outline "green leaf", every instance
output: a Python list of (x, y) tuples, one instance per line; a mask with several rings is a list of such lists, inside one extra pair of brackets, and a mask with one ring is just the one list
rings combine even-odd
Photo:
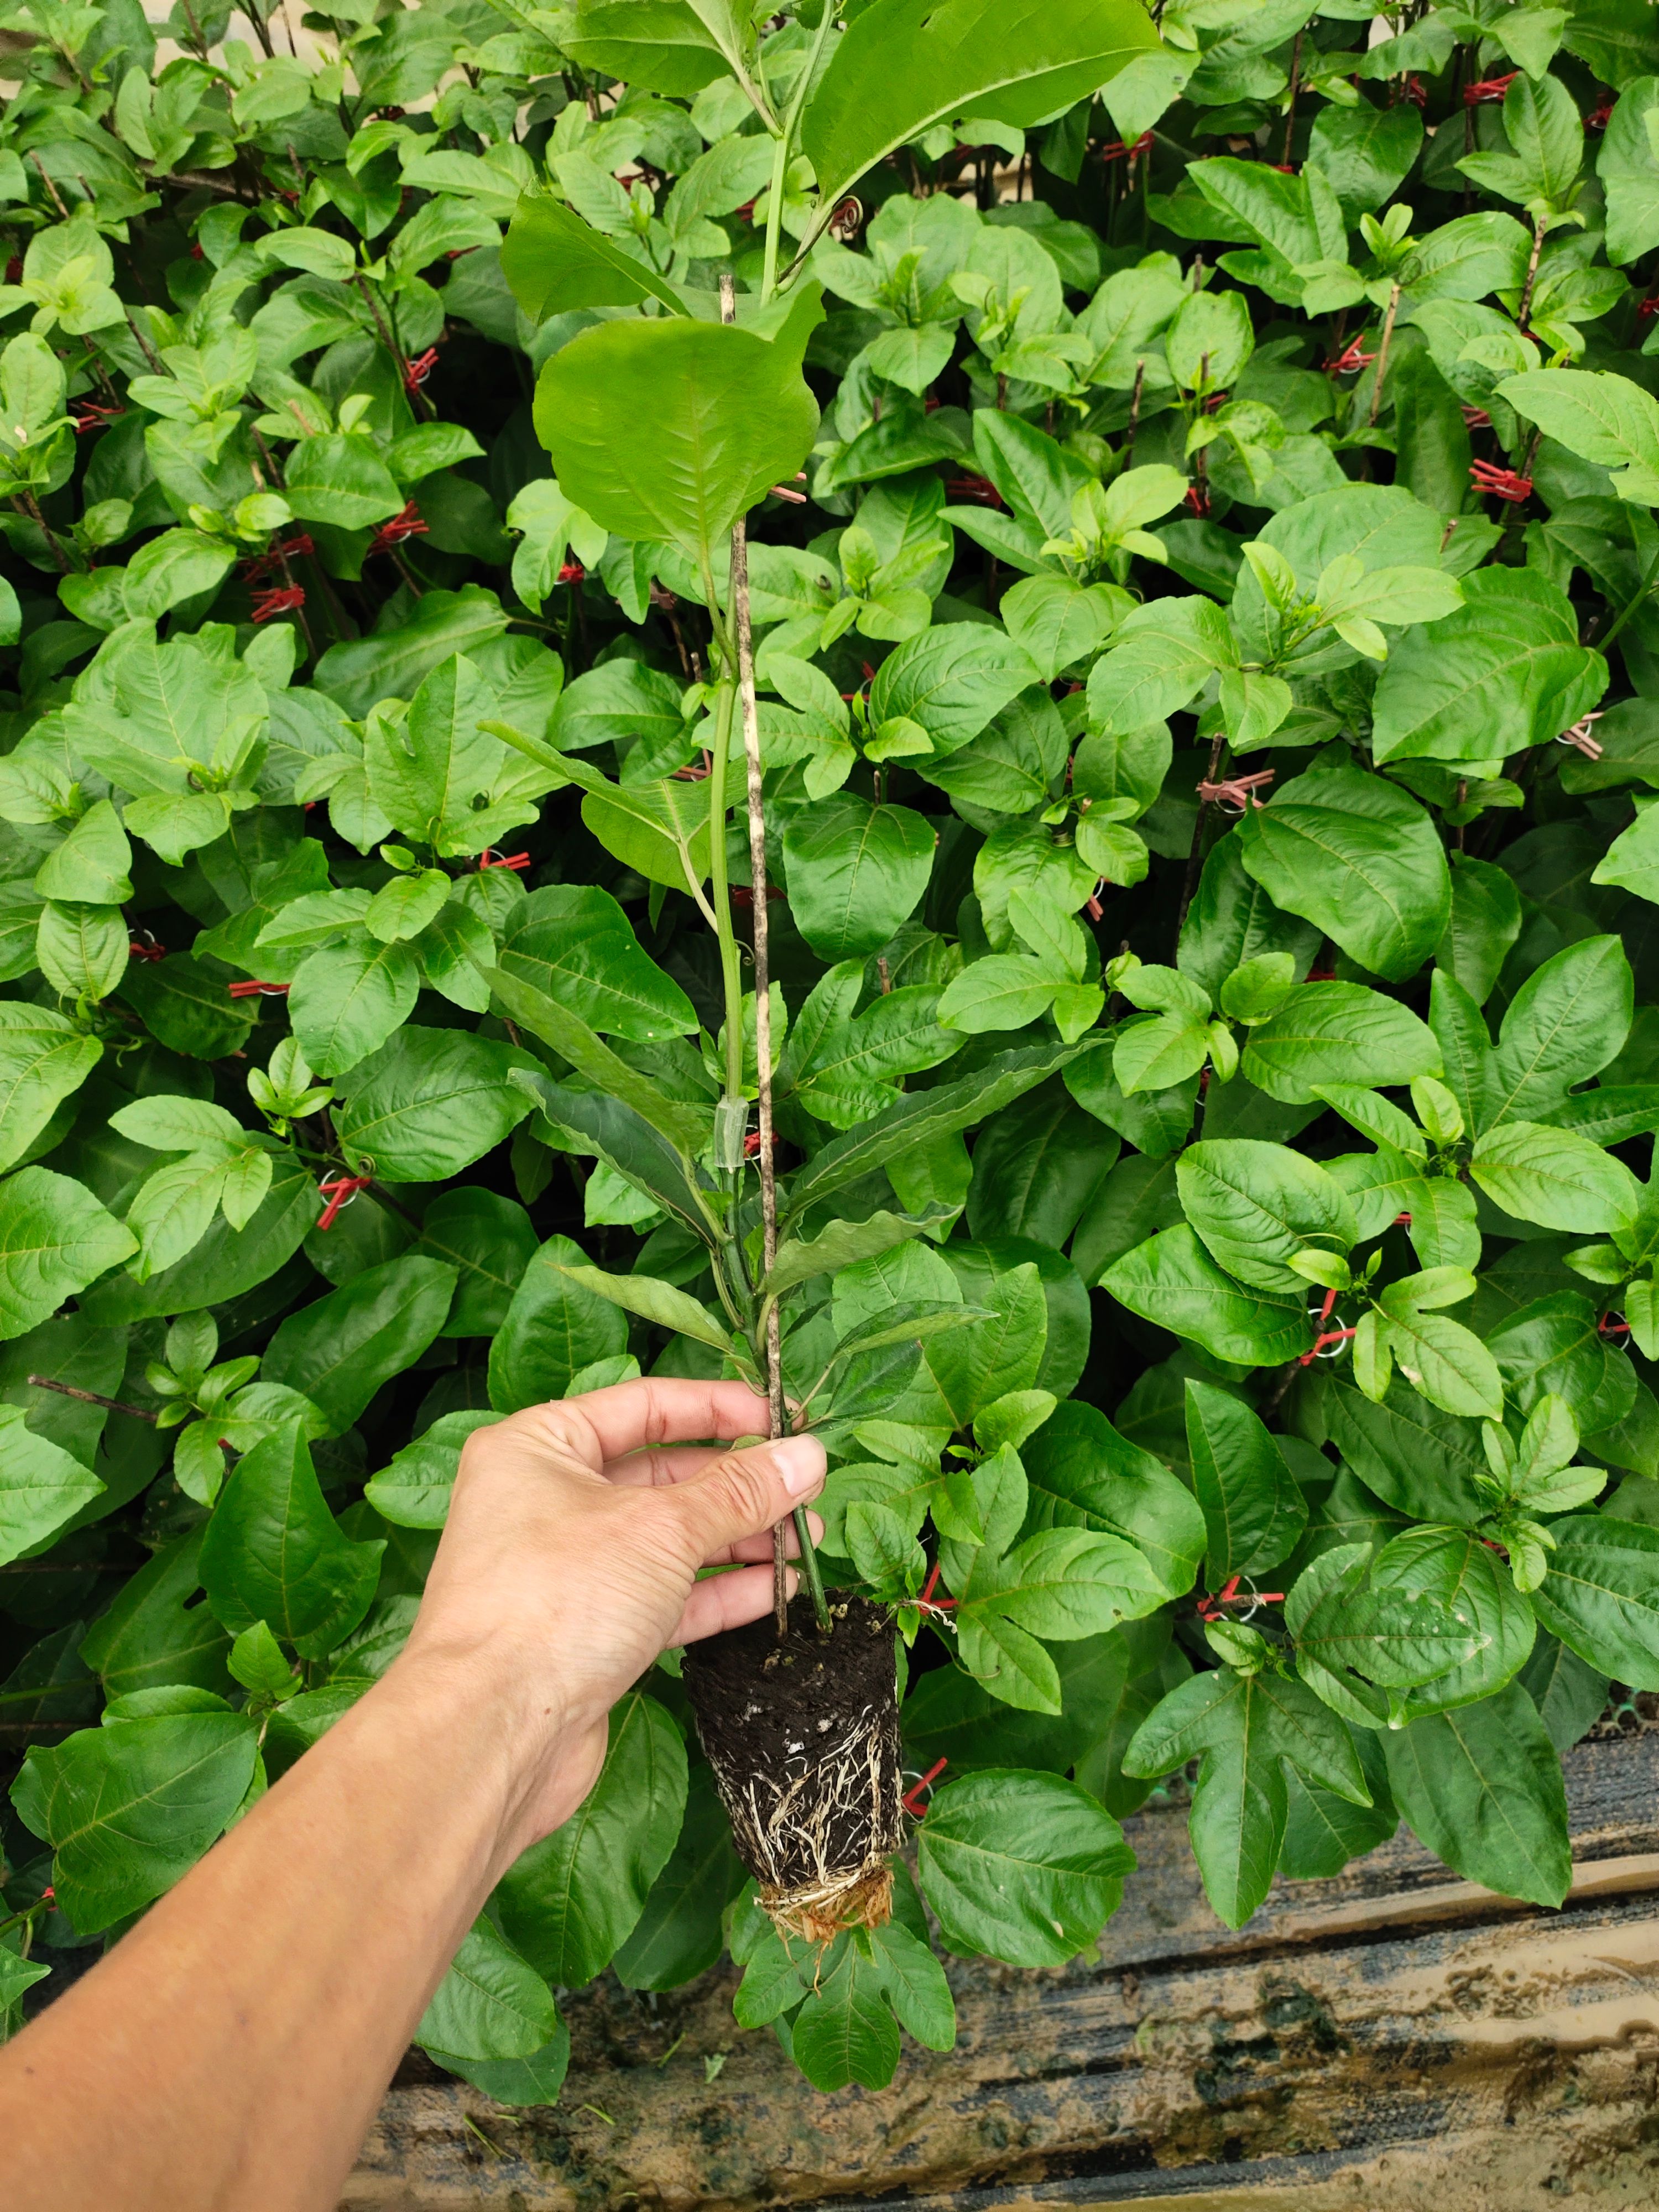
[(1057, 1775), (1000, 1769), (951, 1783), (934, 1795), (918, 1838), (918, 1881), (950, 1948), (963, 1955), (986, 1954), (1018, 1966), (1061, 1965), (1097, 1938), (1121, 1898), (1122, 1881), (1135, 1863), (1115, 1821), (1083, 1789)]
[(0, 1168), (14, 1166), (49, 1125), (60, 1103), (77, 1091), (103, 1054), (99, 1040), (80, 1034), (65, 1017), (45, 1008), (12, 1001), (0, 1001)]
[[(557, 1052), (586, 1083), (595, 1085), (658, 1132), (681, 1158), (683, 1170), (690, 1171), (687, 1156), (699, 1153), (708, 1142), (708, 1125), (706, 1109), (691, 1107), (665, 1095), (661, 1087), (624, 1061), (599, 1038), (575, 1012), (501, 967), (483, 971), (492, 993), (514, 1020)], [(541, 1091), (542, 1078), (530, 1078), (532, 1097)]]
[(1465, 580), (1465, 605), (1455, 613), (1409, 632), (1393, 649), (1376, 687), (1372, 754), (1376, 761), (1427, 757), (1455, 763), (1498, 760), (1524, 747), (1543, 743), (1595, 705), (1607, 683), (1607, 667), (1601, 655), (1579, 645), (1577, 619), (1565, 593), (1536, 570), (1486, 567)]
[(1256, 1576), (1280, 1564), (1295, 1547), (1307, 1523), (1308, 1506), (1275, 1440), (1249, 1407), (1228, 1392), (1190, 1380), (1186, 1382), (1186, 1426), (1192, 1462), (1194, 1491), (1205, 1517), (1208, 1545), (1206, 1574), (1209, 1588), (1218, 1590), (1231, 1576)]
[[(803, 118), (802, 150), (813, 165), (824, 210), (833, 208), (863, 173), (942, 119), (969, 112), (1021, 127), (1049, 118), (1097, 89), (1138, 56), (1158, 51), (1158, 38), (1140, 10), (1121, 0), (1103, 6), (1072, 0), (1014, 23), (984, 0), (950, 0), (943, 9), (922, 0), (874, 0), (844, 32)], [(921, 52), (926, 36), (927, 70), (894, 69), (894, 54)]]
[(343, 1535), (323, 1499), (301, 1424), (293, 1421), (279, 1427), (241, 1457), (227, 1480), (202, 1542), (200, 1571), (214, 1613), (237, 1634), (261, 1619), (305, 1658), (322, 1657), (359, 1624), (374, 1595), (383, 1542), (352, 1542)]
[(1182, 1153), (1176, 1174), (1183, 1212), (1218, 1265), (1254, 1287), (1305, 1297), (1306, 1278), (1287, 1264), (1291, 1255), (1311, 1250), (1345, 1255), (1358, 1239), (1358, 1225), (1343, 1188), (1322, 1167), (1279, 1145), (1235, 1138), (1191, 1145)]
[(491, 1425), (499, 1416), (488, 1410), (467, 1410), (442, 1414), (426, 1431), (394, 1455), (388, 1467), (366, 1484), (364, 1496), (383, 1519), (399, 1526), (426, 1529), (443, 1526), (464, 1442), (476, 1430)]
[(28, 1427), (21, 1407), (0, 1403), (0, 1565), (47, 1540), (106, 1487), (93, 1472), (56, 1443)]
[(310, 953), (297, 969), (288, 1000), (294, 1034), (310, 1065), (319, 1075), (331, 1077), (351, 1069), (382, 1045), (414, 1010), (421, 983), (417, 958), (405, 943), (380, 943), (365, 932), (356, 933), (347, 944), (323, 947)]
[(1647, 119), (1659, 103), (1659, 81), (1644, 75), (1626, 86), (1606, 125), (1596, 167), (1607, 201), (1606, 251), (1608, 261), (1619, 266), (1630, 264), (1659, 243), (1659, 167), (1656, 161)]
[(1507, 1214), (1551, 1229), (1586, 1233), (1609, 1231), (1630, 1221), (1637, 1209), (1640, 1189), (1630, 1170), (1585, 1136), (1528, 1121), (1505, 1120), (1480, 1137), (1468, 1166), (1473, 1180)]
[(1061, 1404), (1023, 1448), (1030, 1497), (1028, 1528), (1083, 1526), (1121, 1536), (1139, 1548), (1170, 1596), (1182, 1595), (1192, 1587), (1206, 1539), (1205, 1517), (1189, 1490), (1159, 1461), (1121, 1436), (1097, 1408), (1074, 1401)]
[(1214, 1357), (1250, 1365), (1278, 1365), (1311, 1347), (1314, 1337), (1304, 1294), (1285, 1294), (1247, 1288), (1218, 1268), (1189, 1226), (1164, 1231), (1118, 1261), (1101, 1279), (1101, 1286), (1133, 1313), (1199, 1343)]
[(610, 894), (596, 887), (562, 885), (542, 886), (516, 905), (501, 942), (500, 964), (576, 1014), (594, 1031), (650, 1042), (695, 1030), (698, 1018), (682, 989), (641, 950), (624, 913)]
[(1611, 485), (1619, 496), (1645, 507), (1659, 500), (1659, 404), (1638, 384), (1614, 374), (1553, 368), (1510, 377), (1497, 387), (1498, 395), (1527, 420), (1583, 459), (1613, 471)]
[(56, 1312), (62, 1303), (138, 1250), (138, 1239), (100, 1205), (84, 1184), (40, 1167), (25, 1167), (0, 1185), (0, 1336), (21, 1335)]
[(619, 1307), (583, 1284), (577, 1271), (586, 1268), (586, 1255), (570, 1239), (556, 1236), (543, 1245), (527, 1266), (489, 1352), (489, 1387), (491, 1404), (502, 1414), (564, 1395), (576, 1373), (592, 1363), (627, 1351), (628, 1325)]
[(131, 878), (131, 848), (112, 805), (106, 799), (94, 804), (34, 873), (33, 888), (42, 898), (75, 901), (83, 904), (118, 906), (134, 896)]
[(536, 425), (564, 492), (601, 526), (624, 538), (672, 542), (696, 561), (708, 561), (735, 521), (775, 483), (790, 481), (805, 459), (817, 423), (817, 407), (800, 374), (799, 354), (807, 330), (797, 311), (798, 342), (769, 341), (734, 326), (676, 319), (611, 321), (583, 332), (550, 359), (536, 387)]
[(522, 2059), (545, 2046), (559, 2022), (556, 2004), (545, 1982), (509, 1944), (487, 1917), (480, 1917), (467, 1933), (415, 2030), (415, 2042), (447, 2055), (477, 2061)]
[(1401, 980), (1415, 973), (1444, 934), (1449, 909), (1450, 882), (1440, 836), (1427, 812), (1406, 793), (1373, 775), (1322, 762), (1274, 791), (1267, 805), (1247, 811), (1238, 827), (1245, 869), (1266, 889), (1279, 907), (1300, 915), (1326, 932), (1362, 967), (1389, 980)]
[(199, 1529), (163, 1547), (127, 1581), (81, 1641), (82, 1657), (101, 1678), (106, 1695), (112, 1699), (140, 1689), (187, 1685), (219, 1692), (231, 1686), (224, 1662), (232, 1640), (205, 1603), (191, 1603), (201, 1587), (198, 1565), (203, 1534)]
[(1601, 935), (1583, 938), (1537, 967), (1516, 992), (1505, 1015), (1498, 1046), (1491, 1121), (1536, 1120), (1561, 1103), (1571, 1090), (1606, 1066), (1618, 1054), (1630, 1031), (1634, 983), (1625, 950), (1616, 936)]
[(1553, 1907), (1560, 1905), (1572, 1880), (1567, 1810), (1559, 1759), (1534, 1705), (1519, 1683), (1512, 1683), (1482, 1702), (1448, 1713), (1426, 1717), (1383, 1737), (1391, 1792), (1414, 1833), (1457, 1874), (1498, 1893)]
[(286, 459), (283, 479), (285, 498), (295, 516), (349, 531), (368, 527), (398, 514), (404, 505), (404, 495), (368, 436), (328, 434), (301, 439)]
[(908, 808), (877, 804), (844, 793), (809, 805), (789, 819), (783, 848), (792, 913), (799, 931), (819, 957), (830, 963), (873, 953), (888, 943), (921, 902), (931, 873), (936, 836), (928, 820)]
[(1399, 1003), (1356, 984), (1304, 983), (1270, 1019), (1253, 1029), (1241, 1059), (1244, 1078), (1272, 1097), (1290, 1103), (1313, 1103), (1321, 1086), (1334, 1082), (1378, 1087), (1408, 1083), (1414, 1076), (1440, 1072), (1440, 1053), (1431, 1030)]
[(979, 623), (949, 623), (927, 629), (902, 643), (881, 663), (870, 690), (869, 721), (872, 731), (898, 719), (914, 722), (928, 735), (934, 758), (952, 754), (977, 737), (1031, 684), (1038, 671), (1016, 639)]
[(1299, 1681), (1267, 1671), (1246, 1675), (1225, 1667), (1195, 1676), (1166, 1697), (1139, 1729), (1123, 1759), (1124, 1771), (1132, 1775), (1161, 1777), (1197, 1755), (1202, 1759), (1189, 1817), (1189, 1833), (1211, 1905), (1229, 1927), (1241, 1927), (1266, 1898), (1284, 1839), (1288, 1815), (1285, 1764), (1352, 1803), (1364, 1805), (1370, 1797), (1347, 1727)]
[(644, 258), (631, 253), (586, 222), (563, 201), (544, 195), (526, 192), (518, 205), (501, 248), (501, 271), (532, 323), (576, 308), (632, 305), (653, 297), (678, 315), (687, 312), (684, 301)]
[(456, 1282), (457, 1269), (431, 1258), (406, 1255), (359, 1273), (331, 1293), (289, 1314), (272, 1337), (261, 1369), (262, 1381), (286, 1385), (310, 1400), (328, 1423), (326, 1433), (339, 1434), (357, 1419), (382, 1385), (412, 1364), (435, 1339), (447, 1314)]
[(245, 1715), (228, 1711), (192, 1711), (105, 1721), (102, 1727), (79, 1731), (53, 1748), (32, 1747), (11, 1796), (24, 1825), (52, 1845), (56, 1897), (78, 1934), (95, 1935), (152, 1901), (179, 1881), (220, 1835), (242, 1802), (256, 1772), (257, 1728)]
[(1554, 1522), (1550, 1528), (1556, 1547), (1549, 1553), (1549, 1572), (1530, 1599), (1539, 1620), (1571, 1650), (1593, 1667), (1639, 1690), (1659, 1686), (1659, 1530), (1639, 1522), (1583, 1515)]
[(565, 1265), (561, 1269), (575, 1285), (619, 1308), (730, 1355), (732, 1346), (731, 1333), (700, 1303), (669, 1283), (642, 1274), (612, 1275), (588, 1265)]
[(612, 1961), (618, 1979), (629, 1989), (664, 1990), (679, 1987), (716, 1963), (724, 1947), (722, 1920), (725, 1909), (744, 1884), (744, 1872), (732, 1846), (730, 1823), (716, 1792), (709, 1767), (701, 1761), (690, 1771), (685, 1815), (675, 1848), (651, 1889), (640, 1919)]
[(433, 1182), (459, 1173), (503, 1140), (531, 1109), (532, 1099), (508, 1079), (514, 1068), (534, 1066), (528, 1056), (501, 1042), (451, 1029), (432, 1030), (410, 1025), (398, 1029), (385, 1045), (342, 1074), (336, 1086), (346, 1104), (336, 1119), (339, 1139), (352, 1173), (372, 1172), (395, 1183)]
[(579, 1809), (561, 1827), (524, 1853), (503, 1877), (494, 1895), (502, 1931), (515, 1948), (551, 1984), (578, 1986), (595, 1978), (639, 1923), (650, 1890), (667, 1863), (681, 1827), (687, 1796), (687, 1755), (678, 1728), (660, 1705), (636, 1691), (611, 1711), (608, 1752), (599, 1778)]
[(471, 584), (456, 592), (428, 589), (414, 609), (396, 628), (331, 645), (318, 659), (314, 678), (318, 689), (355, 718), (363, 719), (382, 698), (412, 698), (423, 678), (453, 654), (475, 654), (505, 632), (508, 618), (495, 592)]

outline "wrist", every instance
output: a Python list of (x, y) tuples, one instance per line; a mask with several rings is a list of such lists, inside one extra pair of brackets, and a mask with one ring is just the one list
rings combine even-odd
[(362, 1703), (377, 1708), (382, 1722), (410, 1730), (411, 1755), (431, 1770), (434, 1788), (453, 1789), (477, 1822), (493, 1883), (534, 1837), (526, 1832), (532, 1807), (556, 1766), (571, 1729), (559, 1695), (544, 1678), (532, 1684), (530, 1671), (495, 1644), (414, 1639)]

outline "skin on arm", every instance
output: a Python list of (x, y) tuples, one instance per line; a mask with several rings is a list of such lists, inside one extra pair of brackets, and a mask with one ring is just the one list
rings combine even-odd
[[(766, 1405), (741, 1385), (653, 1378), (524, 1412), (476, 1434), (465, 1445), (444, 1534), (409, 1644), (387, 1674), (98, 1965), (0, 2053), (0, 2114), (8, 2212), (329, 2212), (411, 2031), (489, 1890), (520, 1853), (575, 1811), (603, 1765), (608, 1710), (664, 1649), (760, 1618), (771, 1609), (771, 1527), (823, 1484), (823, 1448), (805, 1436), (739, 1449), (685, 1442), (750, 1435), (765, 1425)], [(755, 1562), (698, 1583), (702, 1566)]]

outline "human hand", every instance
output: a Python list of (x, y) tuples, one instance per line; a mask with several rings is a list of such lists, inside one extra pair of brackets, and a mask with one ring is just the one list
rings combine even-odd
[[(823, 1486), (827, 1462), (822, 1444), (807, 1435), (738, 1449), (686, 1441), (763, 1432), (767, 1404), (739, 1382), (648, 1378), (532, 1408), (475, 1432), (464, 1447), (448, 1516), (401, 1669), (459, 1668), (475, 1679), (480, 1720), (504, 1723), (508, 1763), (501, 1865), (570, 1816), (592, 1787), (605, 1758), (608, 1711), (665, 1649), (761, 1619), (772, 1606), (772, 1527)], [(699, 1583), (700, 1568), (735, 1562), (755, 1562)]]

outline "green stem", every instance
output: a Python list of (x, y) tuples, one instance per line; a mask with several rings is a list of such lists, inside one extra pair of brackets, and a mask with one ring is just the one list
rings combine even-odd
[(1604, 653), (1645, 599), (1659, 575), (1659, 550), (1656, 551), (1636, 592), (1618, 615), (1605, 635), (1596, 641), (1596, 651)]
[(811, 1602), (817, 1627), (822, 1634), (832, 1633), (833, 1624), (828, 1606), (815, 1547), (811, 1533), (806, 1508), (797, 1507), (793, 1515), (799, 1548), (799, 1569)]
[(760, 299), (763, 307), (769, 301), (775, 289), (784, 189), (789, 160), (790, 134), (787, 128), (780, 131), (775, 140), (766, 226), (763, 270)]

